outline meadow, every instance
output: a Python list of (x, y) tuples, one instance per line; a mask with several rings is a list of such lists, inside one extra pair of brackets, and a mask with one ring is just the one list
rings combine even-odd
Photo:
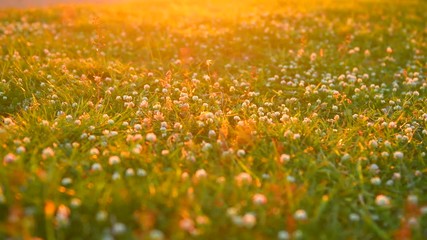
[(361, 239), (427, 239), (427, 82), (426, 78), (427, 24), (427, 1), (357, 0), (353, 1), (217, 0), (141, 0), (133, 3), (63, 6), (0, 10), (0, 239), (16, 240), (93, 239)]

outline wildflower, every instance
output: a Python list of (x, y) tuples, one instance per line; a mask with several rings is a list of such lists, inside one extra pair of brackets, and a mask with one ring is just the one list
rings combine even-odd
[(347, 161), (351, 159), (351, 155), (347, 153), (346, 153), (341, 157), (341, 161)]
[(150, 142), (155, 142), (157, 140), (157, 136), (153, 133), (147, 133), (146, 136), (146, 140)]
[(392, 186), (394, 183), (395, 182), (391, 179), (389, 179), (388, 181), (387, 179), (386, 185), (388, 186)]
[(6, 126), (9, 125), (14, 125), (14, 123), (12, 119), (10, 118), (5, 118), (4, 117), (3, 122)]
[(241, 173), (235, 177), (235, 179), (237, 183), (237, 184), (241, 185), (242, 184), (251, 184), (252, 180), (252, 177), (250, 176), (251, 175), (245, 172), (243, 172)]
[(372, 164), (369, 169), (371, 169), (369, 170), (373, 173), (378, 173), (379, 172), (379, 168), (377, 164)]
[(10, 163), (15, 162), (17, 158), (16, 155), (15, 155), (12, 153), (8, 153), (5, 157), (4, 155), (3, 162), (5, 164), (6, 164)]
[(243, 216), (242, 221), (243, 219), (243, 225), (248, 228), (251, 228), (255, 226), (257, 221), (256, 218), (255, 214), (253, 213), (247, 213)]
[(202, 151), (205, 152), (209, 151), (212, 147), (212, 144), (204, 142), (202, 144)]
[(165, 149), (161, 151), (161, 154), (164, 156), (169, 155), (170, 151), (166, 149)]
[(130, 177), (135, 175), (135, 171), (131, 168), (128, 168), (125, 173), (125, 176)]
[(60, 204), (57, 210), (56, 217), (56, 221), (61, 225), (68, 225), (69, 221), (70, 210), (67, 206)]
[(162, 231), (156, 229), (152, 229), (154, 230), (151, 230), (149, 234), (149, 238), (153, 240), (162, 240), (164, 239), (164, 235)]
[(26, 148), (23, 146), (21, 146), (17, 148), (16, 151), (17, 154), (21, 154), (26, 152)]
[(290, 238), (290, 236), (288, 232), (284, 230), (280, 230), (282, 231), (279, 231), (277, 236), (279, 240), (289, 240)]
[(209, 223), (209, 218), (207, 216), (201, 215), (199, 216), (197, 216), (196, 219), (197, 224), (201, 225), (205, 225)]
[(303, 221), (307, 219), (307, 214), (305, 210), (300, 209), (298, 210), (294, 213), (294, 216), (295, 220), (299, 221)]
[(254, 204), (257, 205), (263, 205), (267, 203), (267, 198), (262, 194), (258, 194), (260, 193), (256, 194), (255, 194), (252, 199)]
[(122, 223), (118, 222), (116, 223), (114, 223), (112, 227), (112, 233), (115, 235), (119, 235), (125, 233), (127, 228), (126, 229), (126, 225)]
[(408, 196), (407, 199), (408, 202), (413, 205), (417, 205), (418, 203), (418, 199), (417, 195), (414, 195), (412, 194)]
[(110, 157), (109, 158), (109, 164), (111, 165), (115, 165), (119, 163), (120, 163), (120, 158), (117, 156), (112, 156)]
[(206, 178), (207, 177), (207, 173), (204, 169), (200, 169), (196, 171), (195, 175), (196, 179)]
[(216, 132), (213, 130), (209, 130), (208, 136), (211, 138), (215, 137), (216, 136)]
[(360, 216), (359, 215), (355, 213), (351, 213), (349, 216), (350, 221), (356, 222), (360, 220)]
[(246, 154), (245, 150), (241, 149), (239, 149), (239, 151), (238, 149), (236, 153), (238, 157), (242, 157)]
[(102, 210), (100, 211), (96, 214), (96, 219), (98, 222), (102, 222), (106, 220), (108, 215), (108, 213), (106, 211)]
[(73, 198), (72, 200), (71, 198), (71, 201), (70, 205), (74, 208), (76, 208), (80, 206), (81, 204), (81, 200), (77, 198)]
[(121, 176), (119, 172), (114, 172), (112, 176), (112, 179), (113, 181), (118, 180), (122, 177)]
[(404, 155), (402, 152), (398, 151), (394, 152), (393, 155), (394, 159), (398, 160), (402, 160)]
[(282, 163), (289, 162), (290, 160), (290, 155), (288, 154), (281, 154), (279, 162)]
[(137, 170), (137, 176), (142, 177), (146, 176), (147, 174), (145, 170), (140, 168), (138, 169)]
[(72, 183), (72, 179), (70, 178), (64, 178), (61, 180), (61, 184), (65, 186), (68, 185), (70, 185)]
[(185, 231), (190, 232), (194, 231), (195, 227), (194, 225), (194, 221), (192, 219), (188, 218), (183, 218), (185, 219), (181, 219), (179, 223), (180, 228)]
[(98, 163), (94, 163), (91, 167), (91, 170), (94, 171), (101, 171), (102, 170), (102, 166)]
[(140, 124), (135, 124), (134, 126), (134, 130), (137, 131), (141, 130), (142, 129), (142, 125)]
[(377, 195), (375, 201), (376, 205), (380, 206), (381, 207), (386, 207), (390, 205), (390, 200), (387, 196), (383, 195)]
[(389, 153), (384, 151), (385, 152), (381, 152), (381, 156), (384, 158), (388, 158), (389, 157)]
[(100, 153), (98, 149), (96, 148), (92, 148), (92, 150), (91, 148), (89, 152), (90, 154), (91, 155), (99, 155)]
[(378, 177), (373, 177), (373, 179), (372, 177), (370, 181), (371, 183), (372, 184), (377, 186), (381, 184), (381, 179)]
[(393, 178), (394, 180), (398, 180), (401, 179), (401, 174), (397, 172), (393, 173), (392, 179)]
[(53, 149), (49, 147), (47, 148), (45, 148), (42, 152), (42, 158), (45, 159), (51, 158), (55, 156), (55, 153)]
[(378, 142), (375, 140), (371, 140), (370, 139), (369, 144), (372, 148), (377, 148), (378, 146)]

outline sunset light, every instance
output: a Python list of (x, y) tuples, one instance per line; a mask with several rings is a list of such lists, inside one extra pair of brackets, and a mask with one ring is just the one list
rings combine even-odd
[(427, 2), (422, 0), (235, 0), (88, 0), (0, 0), (0, 239), (14, 240), (99, 239), (103, 240), (164, 239), (384, 239), (427, 239), (427, 61)]

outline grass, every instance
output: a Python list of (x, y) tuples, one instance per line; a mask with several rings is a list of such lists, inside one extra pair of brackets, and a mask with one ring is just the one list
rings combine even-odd
[(222, 1), (177, 0), (173, 1), (146, 1), (99, 6), (83, 5), (0, 11), (0, 155), (3, 160), (0, 169), (0, 238), (5, 239), (244, 239), (423, 239), (427, 237), (427, 131), (426, 30), (426, 1), (258, 1), (254, 0)]

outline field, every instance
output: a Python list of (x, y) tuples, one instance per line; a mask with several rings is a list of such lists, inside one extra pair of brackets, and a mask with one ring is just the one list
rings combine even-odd
[(205, 0), (141, 0), (133, 3), (96, 5), (54, 6), (39, 8), (0, 10), (0, 239), (48, 240), (63, 239), (415, 239), (427, 239), (427, 82), (426, 78), (427, 24), (427, 1), (364, 0), (353, 1)]

